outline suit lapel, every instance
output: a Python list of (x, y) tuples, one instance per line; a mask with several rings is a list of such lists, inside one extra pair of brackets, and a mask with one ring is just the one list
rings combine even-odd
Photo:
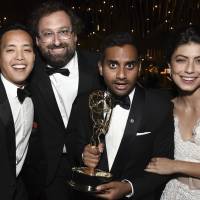
[(0, 78), (0, 116), (0, 120), (2, 121), (5, 128), (5, 134), (7, 134), (3, 137), (6, 138), (6, 144), (9, 157), (9, 159), (12, 170), (14, 177), (16, 176), (16, 164), (15, 166), (16, 158), (16, 150), (15, 145), (16, 147), (15, 140), (15, 131), (11, 108), (8, 100), (4, 86)]
[[(37, 99), (37, 95), (41, 93), (41, 97), (40, 98), (45, 102), (49, 109), (48, 109), (51, 113), (51, 114), (60, 125), (61, 122), (64, 127), (64, 124), (58, 107), (51, 83), (49, 76), (46, 74), (45, 69), (45, 64), (41, 62), (42, 64), (34, 67), (36, 67), (34, 77), (32, 89), (35, 91), (35, 96)], [(35, 88), (36, 87), (38, 88)]]
[(11, 109), (9, 103), (6, 93), (4, 86), (0, 78), (0, 94), (1, 92), (0, 99), (0, 119), (3, 123), (5, 127), (10, 121), (11, 121), (12, 117)]
[(141, 87), (136, 86), (135, 95), (134, 95), (132, 103), (131, 108), (127, 122), (124, 134), (120, 145), (114, 162), (112, 167), (111, 172), (114, 174), (118, 174), (114, 171), (118, 171), (120, 166), (121, 166), (127, 162), (125, 154), (126, 153), (130, 152), (130, 148), (131, 144), (135, 138), (136, 136), (137, 130), (139, 129), (141, 122), (144, 110), (145, 96), (145, 94), (144, 89), (140, 88)]
[(135, 138), (136, 134), (142, 119), (144, 110), (145, 98), (145, 94), (144, 89), (141, 88), (137, 86), (135, 91), (135, 95), (134, 95), (132, 103), (131, 108), (127, 122), (124, 134), (122, 141), (126, 139), (126, 138), (129, 139), (128, 137)]

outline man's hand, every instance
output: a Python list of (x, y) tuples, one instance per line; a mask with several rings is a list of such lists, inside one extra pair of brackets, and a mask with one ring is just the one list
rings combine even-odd
[(110, 200), (119, 199), (123, 197), (124, 197), (132, 192), (132, 189), (130, 183), (126, 182), (125, 182), (114, 181), (109, 183), (100, 185), (96, 188), (98, 192), (96, 196), (101, 198)]
[(82, 156), (83, 161), (86, 166), (90, 168), (96, 168), (97, 164), (98, 165), (100, 158), (100, 156), (103, 151), (103, 144), (99, 144), (99, 146), (98, 147), (92, 146), (89, 144), (85, 146)]

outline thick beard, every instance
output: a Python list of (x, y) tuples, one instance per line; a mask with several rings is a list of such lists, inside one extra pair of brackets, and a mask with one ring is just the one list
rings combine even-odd
[[(70, 60), (71, 60), (75, 53), (75, 48), (67, 46), (63, 44), (62, 44), (58, 47), (56, 48), (62, 47), (66, 47), (67, 48), (67, 52), (66, 50), (65, 54), (61, 55), (52, 55), (48, 52), (50, 51), (45, 51), (41, 49), (41, 52), (40, 52), (42, 56), (46, 62), (46, 63), (52, 67), (57, 68), (61, 68), (68, 64)], [(51, 47), (46, 47), (49, 48), (55, 48), (57, 47), (55, 47), (49, 46)]]

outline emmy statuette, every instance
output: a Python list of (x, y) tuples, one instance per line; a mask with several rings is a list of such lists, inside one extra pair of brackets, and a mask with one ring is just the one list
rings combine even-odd
[[(99, 90), (92, 92), (89, 97), (89, 102), (90, 116), (93, 123), (93, 133), (90, 141), (90, 145), (96, 147), (98, 146), (101, 141), (100, 140), (100, 136), (104, 135), (104, 137), (107, 132), (109, 127), (109, 125), (112, 112), (112, 100), (111, 95), (108, 91), (104, 91)], [(104, 183), (109, 182), (113, 179), (111, 173), (103, 171), (99, 169), (86, 167), (73, 167), (72, 170), (72, 178), (69, 182), (70, 185), (75, 189), (80, 191), (89, 192), (94, 192), (94, 194), (96, 190), (96, 186)]]

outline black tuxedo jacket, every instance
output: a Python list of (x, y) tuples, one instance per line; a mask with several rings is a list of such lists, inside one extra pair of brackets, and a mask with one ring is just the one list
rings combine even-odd
[(16, 174), (16, 160), (15, 135), (15, 131), (11, 108), (8, 100), (4, 86), (0, 77), (0, 131), (0, 162), (1, 160), (0, 168), (0, 198), (6, 200), (11, 200), (14, 198), (14, 194), (16, 190), (17, 185)]
[[(155, 156), (172, 158), (174, 151), (174, 141), (173, 136), (174, 130), (174, 126), (172, 110), (173, 106), (167, 96), (158, 91), (146, 90), (137, 86), (135, 92), (123, 137), (112, 167), (110, 172), (114, 175), (114, 180), (122, 180), (126, 179), (132, 182), (134, 190), (134, 194), (132, 199), (143, 199), (148, 200), (156, 198), (156, 191), (160, 186), (166, 182), (168, 177), (145, 172), (144, 170), (150, 159)], [(88, 103), (88, 97), (86, 95), (77, 100), (77, 101), (71, 116), (70, 124), (73, 137), (74, 151), (74, 165), (80, 165), (81, 161), (81, 154), (85, 145), (89, 143), (91, 135), (92, 125), (89, 114)], [(108, 171), (108, 166), (106, 148), (102, 154), (98, 168)]]
[[(29, 164), (33, 166), (38, 167), (38, 173), (42, 172), (38, 177), (39, 179), (34, 181), (41, 181), (42, 176), (43, 178), (44, 184), (47, 185), (54, 179), (61, 157), (63, 149), (63, 145), (65, 144), (68, 152), (70, 147), (68, 145), (68, 139), (70, 136), (64, 125), (54, 94), (51, 84), (49, 76), (45, 72), (45, 64), (40, 60), (36, 60), (36, 63), (32, 75), (30, 79), (30, 87), (32, 92), (32, 96), (36, 115), (36, 120), (38, 124), (38, 128), (39, 140), (35, 139), (37, 138), (36, 134), (32, 134), (29, 147)], [(86, 52), (77, 52), (78, 56), (79, 82), (78, 91), (78, 95), (82, 94), (91, 90), (99, 87), (99, 80), (97, 64), (98, 57), (94, 54)], [(66, 171), (72, 168), (70, 166), (66, 166)]]

